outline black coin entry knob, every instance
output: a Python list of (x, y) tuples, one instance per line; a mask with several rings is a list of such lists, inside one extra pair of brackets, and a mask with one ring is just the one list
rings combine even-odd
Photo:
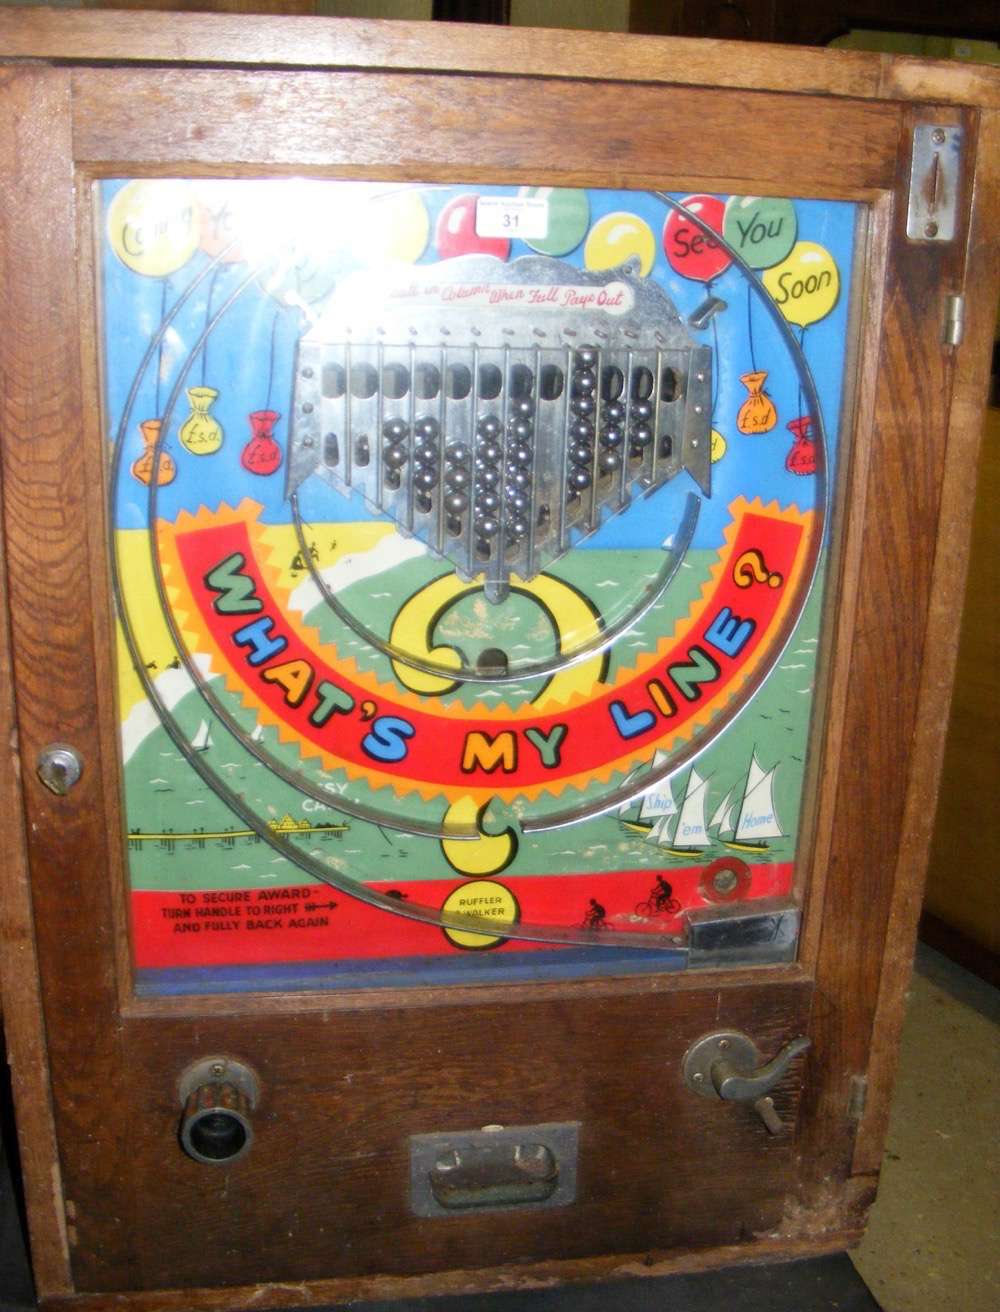
[(179, 1092), (183, 1113), (180, 1126), (180, 1144), (186, 1154), (197, 1162), (212, 1165), (229, 1165), (245, 1155), (253, 1142), (251, 1115), (257, 1104), (260, 1086), (256, 1076), (247, 1066), (230, 1058), (220, 1056), (200, 1060), (185, 1071), (179, 1082)]
[(755, 1044), (747, 1035), (737, 1031), (721, 1031), (704, 1036), (693, 1044), (684, 1057), (683, 1070), (685, 1082), (691, 1090), (707, 1098), (749, 1104), (760, 1117), (770, 1134), (780, 1134), (784, 1127), (769, 1095), (782, 1078), (793, 1060), (810, 1047), (810, 1039), (802, 1037), (792, 1040), (769, 1062), (765, 1063)]

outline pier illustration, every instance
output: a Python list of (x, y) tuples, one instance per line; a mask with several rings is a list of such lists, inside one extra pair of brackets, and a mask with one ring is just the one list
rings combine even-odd
[[(144, 831), (137, 828), (128, 830), (128, 846), (131, 851), (140, 851), (145, 843), (152, 843), (161, 850), (172, 853), (178, 844), (184, 844), (188, 849), (203, 850), (210, 843), (225, 849), (233, 849), (239, 841), (254, 845), (261, 841), (260, 835), (252, 829), (227, 828), (222, 830), (193, 829), (185, 832), (168, 829), (160, 831)], [(267, 821), (267, 828), (273, 833), (290, 837), (318, 836), (322, 840), (339, 839), (351, 827), (345, 823), (313, 823), (307, 820), (297, 820), (287, 813), (279, 820)]]

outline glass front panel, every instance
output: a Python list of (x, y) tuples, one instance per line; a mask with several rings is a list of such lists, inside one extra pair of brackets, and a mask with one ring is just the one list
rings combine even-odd
[(303, 181), (114, 180), (98, 185), (112, 570), (119, 615), (117, 681), (137, 991), (151, 993), (538, 978), (789, 960), (797, 938), (796, 867), (847, 356), (851, 272), (860, 207), (828, 201), (627, 191)]

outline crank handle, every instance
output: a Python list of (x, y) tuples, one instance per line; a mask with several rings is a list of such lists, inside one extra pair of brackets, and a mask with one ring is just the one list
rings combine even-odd
[(771, 1061), (760, 1067), (748, 1070), (738, 1065), (726, 1055), (711, 1063), (710, 1072), (712, 1082), (720, 1098), (726, 1101), (755, 1104), (769, 1094), (782, 1078), (793, 1060), (810, 1047), (810, 1040), (803, 1036), (790, 1041)]
[(793, 1060), (810, 1047), (810, 1039), (802, 1037), (792, 1040), (769, 1062), (761, 1065), (761, 1054), (751, 1039), (743, 1032), (727, 1030), (707, 1034), (691, 1046), (683, 1061), (683, 1073), (686, 1084), (693, 1092), (710, 1099), (749, 1104), (772, 1135), (779, 1135), (785, 1129), (769, 1094), (785, 1074)]

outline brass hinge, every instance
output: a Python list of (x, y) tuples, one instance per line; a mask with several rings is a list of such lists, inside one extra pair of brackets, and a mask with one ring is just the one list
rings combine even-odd
[(942, 335), (944, 343), (950, 346), (957, 347), (963, 341), (965, 326), (965, 296), (960, 294), (949, 294), (945, 300), (945, 316)]
[(851, 1078), (848, 1095), (847, 1114), (848, 1120), (853, 1123), (859, 1123), (863, 1115), (867, 1099), (868, 1083), (867, 1076), (856, 1075)]

